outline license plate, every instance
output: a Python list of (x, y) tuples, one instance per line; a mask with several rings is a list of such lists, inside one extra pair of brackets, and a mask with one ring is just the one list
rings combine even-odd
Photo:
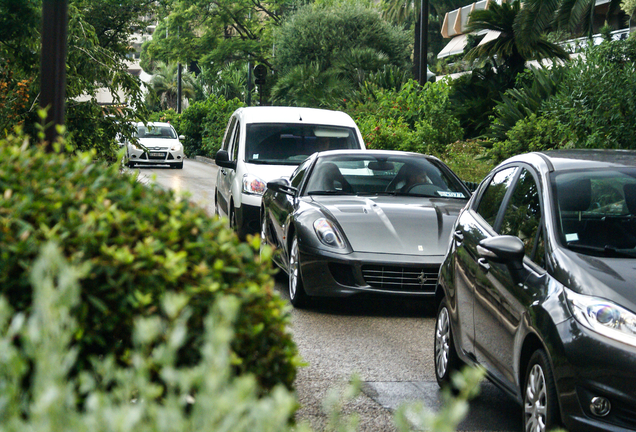
[(164, 157), (164, 153), (160, 153), (152, 152), (148, 154), (150, 155), (148, 156), (153, 157)]

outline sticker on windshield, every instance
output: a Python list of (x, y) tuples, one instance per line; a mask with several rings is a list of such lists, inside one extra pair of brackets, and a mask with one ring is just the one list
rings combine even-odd
[(259, 154), (253, 154), (252, 159), (259, 159)]
[(570, 233), (565, 235), (567, 243), (568, 242), (572, 242), (577, 241), (579, 240), (578, 235), (577, 233)]
[(452, 198), (465, 198), (465, 195), (461, 192), (440, 191), (439, 191), (437, 191), (437, 195), (438, 193), (441, 197)]

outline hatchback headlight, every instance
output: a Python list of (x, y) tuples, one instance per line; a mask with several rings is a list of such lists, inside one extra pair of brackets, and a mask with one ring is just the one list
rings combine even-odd
[(566, 288), (565, 292), (568, 304), (576, 320), (582, 325), (605, 336), (636, 347), (636, 315), (622, 307), (610, 301), (601, 298), (578, 294)]
[(335, 225), (331, 223), (328, 219), (324, 218), (318, 218), (314, 223), (314, 228), (316, 233), (318, 237), (325, 245), (341, 249), (344, 249), (346, 246), (342, 236), (339, 232)]
[(265, 192), (267, 186), (265, 182), (259, 178), (253, 175), (249, 174), (245, 174), (243, 177), (243, 192), (245, 193), (261, 195)]
[(177, 143), (171, 146), (171, 151), (181, 151), (183, 147), (181, 143)]

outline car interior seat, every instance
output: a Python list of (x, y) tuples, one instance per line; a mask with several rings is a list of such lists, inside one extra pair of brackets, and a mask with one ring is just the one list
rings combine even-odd
[(324, 163), (318, 167), (318, 171), (311, 177), (317, 177), (319, 181), (317, 189), (323, 191), (333, 191), (354, 192), (351, 186), (334, 163), (328, 162), (329, 163)]

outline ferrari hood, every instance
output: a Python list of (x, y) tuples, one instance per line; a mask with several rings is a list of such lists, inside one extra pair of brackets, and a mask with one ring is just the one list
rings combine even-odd
[(313, 199), (322, 207), (324, 212), (330, 214), (338, 222), (354, 251), (361, 252), (431, 256), (444, 255), (447, 250), (452, 227), (460, 211), (467, 202), (462, 200), (431, 198), (383, 196), (378, 197), (326, 196), (317, 196)]

